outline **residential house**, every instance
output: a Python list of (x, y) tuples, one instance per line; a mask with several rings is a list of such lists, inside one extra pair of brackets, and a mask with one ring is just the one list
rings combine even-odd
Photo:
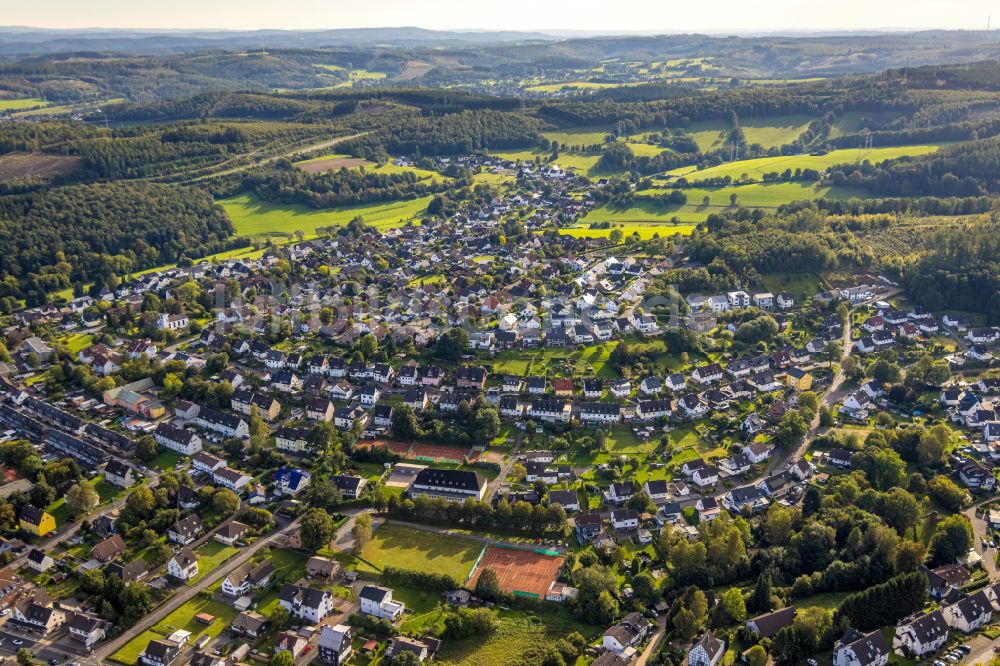
[(893, 649), (898, 655), (910, 658), (920, 659), (939, 650), (947, 643), (949, 628), (940, 609), (935, 610), (921, 616), (901, 621), (896, 627), (892, 645)]
[(353, 629), (347, 624), (338, 624), (333, 626), (323, 625), (318, 643), (318, 657), (320, 661), (328, 666), (339, 666), (347, 662), (352, 656)]
[(832, 662), (834, 666), (886, 666), (891, 651), (888, 643), (881, 631), (876, 630), (866, 635), (849, 628), (840, 640), (835, 643)]
[(168, 530), (168, 539), (173, 542), (185, 546), (191, 543), (200, 535), (203, 530), (203, 524), (200, 518), (193, 514), (179, 520), (172, 526)]
[(54, 517), (47, 512), (32, 505), (28, 504), (23, 507), (19, 516), (19, 524), (22, 529), (37, 536), (44, 536), (54, 531), (57, 526)]
[(289, 612), (292, 617), (312, 623), (318, 623), (333, 611), (333, 598), (330, 592), (314, 588), (295, 585), (287, 582), (282, 585), (279, 595), (279, 604)]
[(362, 613), (394, 622), (401, 616), (405, 609), (405, 604), (392, 600), (392, 589), (371, 585), (364, 585), (358, 596), (361, 603), (360, 609)]
[(191, 550), (187, 548), (182, 548), (179, 552), (175, 553), (167, 563), (167, 569), (168, 575), (177, 580), (184, 582), (190, 581), (198, 575), (199, 571), (197, 558)]
[(213, 539), (228, 546), (232, 546), (245, 536), (249, 529), (249, 526), (235, 520), (231, 520), (218, 529), (213, 536)]
[(725, 641), (716, 637), (709, 631), (700, 637), (688, 652), (687, 659), (688, 666), (717, 666), (720, 662), (725, 653)]

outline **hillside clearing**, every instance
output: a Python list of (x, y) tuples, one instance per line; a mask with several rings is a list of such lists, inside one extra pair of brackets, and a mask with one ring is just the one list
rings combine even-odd
[(233, 222), (237, 235), (251, 237), (287, 237), (300, 230), (307, 236), (315, 236), (319, 228), (331, 226), (345, 225), (360, 215), (367, 224), (379, 229), (386, 229), (402, 225), (425, 212), (433, 196), (427, 196), (410, 200), (385, 203), (365, 204), (320, 210), (309, 208), (303, 205), (265, 203), (255, 196), (247, 194), (221, 200), (221, 204)]

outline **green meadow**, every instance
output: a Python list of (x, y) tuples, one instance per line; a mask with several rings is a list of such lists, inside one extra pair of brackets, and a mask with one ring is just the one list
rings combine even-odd
[(744, 176), (751, 180), (760, 179), (765, 173), (782, 172), (788, 169), (808, 169), (823, 170), (839, 164), (861, 163), (866, 160), (873, 163), (909, 156), (919, 156), (937, 151), (941, 145), (931, 144), (867, 149), (848, 149), (836, 150), (820, 155), (812, 155), (806, 154), (758, 158), (725, 163), (701, 170), (691, 167), (683, 167), (669, 172), (670, 175), (683, 176), (692, 181), (729, 176), (736, 181)]
[(252, 195), (247, 194), (219, 201), (235, 225), (237, 235), (252, 237), (280, 237), (292, 235), (297, 231), (301, 231), (307, 236), (315, 236), (318, 228), (341, 225), (345, 225), (356, 217), (361, 216), (367, 224), (379, 229), (386, 229), (402, 225), (425, 212), (432, 196), (397, 202), (355, 205), (321, 210), (293, 204), (269, 204)]
[[(787, 144), (798, 138), (814, 118), (803, 114), (796, 114), (761, 118), (740, 118), (740, 125), (749, 144), (760, 144), (766, 148), (777, 147)], [(731, 126), (727, 121), (700, 121), (692, 123), (688, 132), (698, 145), (702, 152), (717, 150), (724, 147), (727, 141)]]
[(16, 111), (48, 106), (50, 103), (44, 100), (37, 98), (24, 98), (22, 99), (0, 99), (0, 112), (7, 111)]

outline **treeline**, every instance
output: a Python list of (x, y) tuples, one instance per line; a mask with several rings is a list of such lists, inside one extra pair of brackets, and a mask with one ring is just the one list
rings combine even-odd
[(283, 96), (240, 92), (210, 92), (187, 97), (170, 99), (140, 104), (123, 104), (111, 105), (105, 110), (109, 119), (121, 121), (177, 120), (218, 117), (233, 118), (286, 119), (317, 109), (321, 105)]
[(302, 204), (317, 209), (348, 205), (414, 198), (443, 191), (449, 189), (454, 184), (442, 179), (430, 179), (420, 180), (413, 172), (393, 173), (380, 173), (363, 169), (342, 169), (316, 174), (308, 174), (292, 167), (251, 173), (243, 179), (243, 188), (254, 191), (261, 199), (273, 202)]
[(851, 216), (888, 214), (929, 216), (934, 215), (970, 215), (984, 213), (994, 209), (998, 202), (996, 197), (984, 196), (980, 197), (951, 197), (947, 198), (929, 197), (912, 198), (840, 199), (819, 199), (811, 201), (798, 201), (778, 206), (778, 214), (789, 214), (808, 208), (815, 208), (831, 215), (851, 215)]
[(788, 89), (747, 89), (714, 91), (710, 94), (694, 94), (673, 99), (639, 102), (618, 102), (611, 99), (571, 99), (548, 102), (540, 106), (537, 113), (545, 118), (564, 123), (578, 125), (613, 123), (624, 120), (632, 121), (637, 128), (683, 125), (688, 121), (726, 119), (733, 113), (741, 117), (759, 117), (789, 114), (805, 114), (820, 115), (825, 104), (826, 94), (804, 94), (801, 89)]
[(460, 524), (470, 528), (499, 528), (536, 535), (564, 532), (567, 526), (565, 510), (560, 506), (535, 505), (522, 501), (511, 504), (505, 499), (493, 506), (487, 502), (470, 499), (460, 503), (437, 498), (433, 499), (420, 495), (412, 499), (402, 499), (396, 495), (385, 498), (377, 493), (373, 500), (376, 509), (386, 512), (390, 515), (405, 519), (421, 517), (447, 521), (452, 525)]
[(870, 136), (872, 141), (872, 145), (878, 147), (911, 145), (925, 143), (951, 142), (973, 140), (990, 137), (1000, 133), (1000, 118), (989, 119), (928, 126), (909, 127), (895, 130), (880, 130), (863, 133), (846, 134), (826, 140), (828, 144), (835, 148), (857, 148)]
[(201, 256), (229, 248), (227, 240), (234, 232), (231, 222), (208, 194), (192, 187), (120, 182), (84, 184), (53, 188), (45, 192), (0, 198), (0, 274), (5, 278), (2, 289), (27, 298), (31, 302), (43, 302), (46, 293), (91, 280), (98, 274), (120, 274), (173, 262), (183, 256)]
[(846, 165), (829, 170), (829, 180), (833, 185), (864, 188), (877, 195), (892, 197), (927, 196), (952, 197), (974, 197), (1000, 193), (1000, 138), (996, 137), (948, 146), (928, 155), (894, 160), (875, 165), (866, 162), (859, 165)]
[(389, 156), (460, 155), (486, 149), (506, 149), (525, 148), (539, 144), (541, 137), (539, 120), (525, 115), (488, 110), (480, 110), (433, 116), (423, 116), (416, 112), (388, 115), (383, 118), (376, 129), (362, 137), (341, 144), (341, 149), (350, 154), (381, 162)]

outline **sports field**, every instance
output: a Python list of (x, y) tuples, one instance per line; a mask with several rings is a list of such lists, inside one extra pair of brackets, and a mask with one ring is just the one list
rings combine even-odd
[(469, 587), (474, 587), (477, 580), (485, 569), (492, 569), (497, 575), (500, 587), (505, 593), (521, 593), (527, 596), (544, 597), (557, 576), (566, 558), (522, 550), (488, 546), (469, 582)]
[(480, 543), (460, 537), (416, 529), (392, 523), (385, 523), (376, 529), (362, 554), (365, 559), (381, 568), (388, 566), (437, 574), (450, 575), (460, 582), (465, 580), (472, 568), (482, 548)]
[(307, 237), (315, 235), (318, 228), (330, 226), (345, 225), (357, 216), (361, 216), (366, 223), (378, 229), (386, 229), (402, 225), (425, 212), (432, 197), (428, 196), (410, 200), (342, 207), (320, 210), (292, 204), (271, 204), (263, 202), (255, 196), (246, 194), (219, 201), (232, 221), (238, 235), (253, 237), (286, 237), (302, 230)]

